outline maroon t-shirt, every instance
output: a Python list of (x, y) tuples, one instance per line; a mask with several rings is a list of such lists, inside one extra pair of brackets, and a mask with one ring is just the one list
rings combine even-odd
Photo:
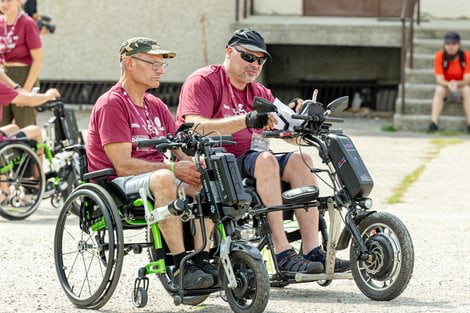
[(131, 157), (154, 162), (162, 162), (164, 158), (162, 154), (151, 148), (137, 148), (136, 141), (140, 140), (158, 138), (165, 136), (169, 133), (174, 134), (176, 131), (176, 124), (167, 106), (158, 98), (148, 93), (145, 94), (144, 99), (145, 107), (135, 106), (122, 88), (119, 82), (107, 92), (99, 97), (92, 111), (89, 123), (88, 137), (86, 146), (89, 171), (94, 171), (106, 168), (114, 168), (111, 162), (108, 158), (103, 148), (106, 144), (122, 142), (132, 142), (132, 148)]
[(25, 14), (22, 14), (13, 25), (5, 25), (6, 17), (4, 16), (0, 16), (0, 55), (4, 57), (4, 62), (18, 62), (31, 65), (33, 60), (30, 54), (30, 50), (42, 47), (38, 28), (35, 21), (30, 17)]
[[(179, 100), (179, 105), (177, 109), (177, 119), (178, 123), (184, 123), (184, 115), (198, 115), (207, 118), (213, 118), (217, 119), (244, 114), (253, 110), (253, 99), (257, 96), (273, 102), (274, 98), (270, 90), (265, 87), (261, 84), (256, 82), (249, 83), (244, 90), (239, 90), (231, 85), (223, 65), (211, 65), (197, 70), (187, 78), (182, 87)], [(226, 146), (227, 152), (232, 153), (237, 157), (250, 149), (253, 132), (261, 133), (263, 130), (245, 128), (231, 135), (238, 145)]]

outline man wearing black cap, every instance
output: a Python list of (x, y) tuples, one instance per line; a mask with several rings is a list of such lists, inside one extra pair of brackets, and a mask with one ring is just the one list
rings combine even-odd
[[(257, 190), (265, 206), (282, 205), (281, 192), (281, 181), (289, 183), (292, 188), (317, 184), (307, 165), (314, 167), (309, 154), (291, 153), (276, 155), (270, 153), (268, 143), (264, 142), (260, 135), (263, 129), (271, 129), (276, 121), (270, 114), (255, 112), (252, 105), (254, 97), (261, 97), (272, 102), (274, 98), (270, 90), (254, 80), (259, 76), (266, 61), (272, 59), (268, 51), (263, 38), (258, 32), (250, 29), (240, 29), (235, 32), (227, 44), (224, 64), (212, 65), (197, 70), (187, 78), (182, 88), (177, 113), (178, 122), (194, 122), (200, 131), (232, 136), (237, 145), (225, 148), (240, 159), (242, 176), (255, 178)], [(293, 273), (318, 273), (324, 271), (325, 253), (321, 248), (318, 239), (318, 210), (312, 207), (309, 211), (299, 210), (295, 212), (301, 231), (304, 255), (297, 254), (291, 247), (284, 233), (282, 212), (270, 212), (268, 216), (279, 266), (282, 271)], [(349, 269), (349, 261), (336, 259), (335, 271), (345, 271)]]
[(432, 120), (428, 129), (429, 132), (434, 132), (438, 130), (438, 123), (439, 117), (443, 109), (445, 99), (449, 102), (458, 102), (462, 101), (467, 118), (467, 133), (470, 133), (470, 52), (465, 52), (461, 49), (459, 33), (454, 32), (448, 32), (444, 38), (444, 49), (435, 53), (434, 68), (437, 86), (436, 87), (432, 105)]

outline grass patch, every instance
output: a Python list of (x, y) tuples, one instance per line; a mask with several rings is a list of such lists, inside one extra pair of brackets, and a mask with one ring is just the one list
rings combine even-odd
[(463, 136), (464, 134), (464, 132), (460, 131), (454, 131), (446, 130), (448, 131), (442, 130), (441, 131), (437, 131), (436, 134), (440, 136)]
[(393, 193), (387, 200), (387, 204), (392, 204), (403, 203), (402, 198), (405, 193), (413, 183), (417, 181), (426, 168), (426, 163), (430, 161), (439, 154), (442, 149), (448, 146), (459, 144), (465, 142), (461, 139), (451, 138), (437, 138), (431, 140), (432, 149), (426, 153), (425, 160), (422, 164), (411, 173), (405, 176), (398, 186), (392, 189)]
[(384, 124), (381, 126), (381, 130), (385, 132), (395, 132), (396, 130), (394, 126), (392, 125), (394, 124)]
[(393, 189), (393, 195), (388, 198), (387, 203), (390, 204), (395, 204), (403, 202), (402, 199), (403, 196), (408, 189), (420, 176), (423, 172), (426, 166), (427, 165), (423, 164), (420, 166), (411, 173), (404, 177), (403, 179), (398, 186)]

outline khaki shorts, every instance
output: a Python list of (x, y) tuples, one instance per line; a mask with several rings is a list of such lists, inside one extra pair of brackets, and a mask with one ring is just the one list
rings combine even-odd
[[(148, 197), (154, 200), (153, 195), (149, 188), (150, 178), (153, 172), (149, 172), (139, 175), (127, 176), (115, 178), (112, 182), (116, 185), (127, 195), (134, 194), (138, 194), (140, 189), (143, 188), (146, 190)], [(177, 188), (183, 183), (178, 179), (176, 179)]]

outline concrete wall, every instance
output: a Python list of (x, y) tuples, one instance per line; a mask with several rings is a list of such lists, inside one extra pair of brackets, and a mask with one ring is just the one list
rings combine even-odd
[(424, 14), (428, 14), (432, 17), (441, 18), (470, 18), (470, 1), (466, 0), (421, 0), (421, 9)]
[(292, 15), (301, 16), (303, 13), (303, 0), (254, 0), (254, 13), (261, 15)]
[(91, 80), (103, 80), (116, 81), (120, 74), (118, 54), (121, 43), (128, 38), (136, 36), (147, 36), (158, 40), (164, 48), (176, 51), (177, 57), (172, 60), (163, 81), (182, 81), (194, 70), (207, 64), (223, 62), (226, 43), (233, 31), (232, 26), (235, 19), (235, 2), (231, 0), (174, 0), (170, 1), (156, 0), (119, 1), (113, 0), (40, 0), (38, 8), (40, 12), (51, 16), (57, 28), (55, 34), (42, 37), (45, 57), (43, 69), (40, 76), (42, 79)]

